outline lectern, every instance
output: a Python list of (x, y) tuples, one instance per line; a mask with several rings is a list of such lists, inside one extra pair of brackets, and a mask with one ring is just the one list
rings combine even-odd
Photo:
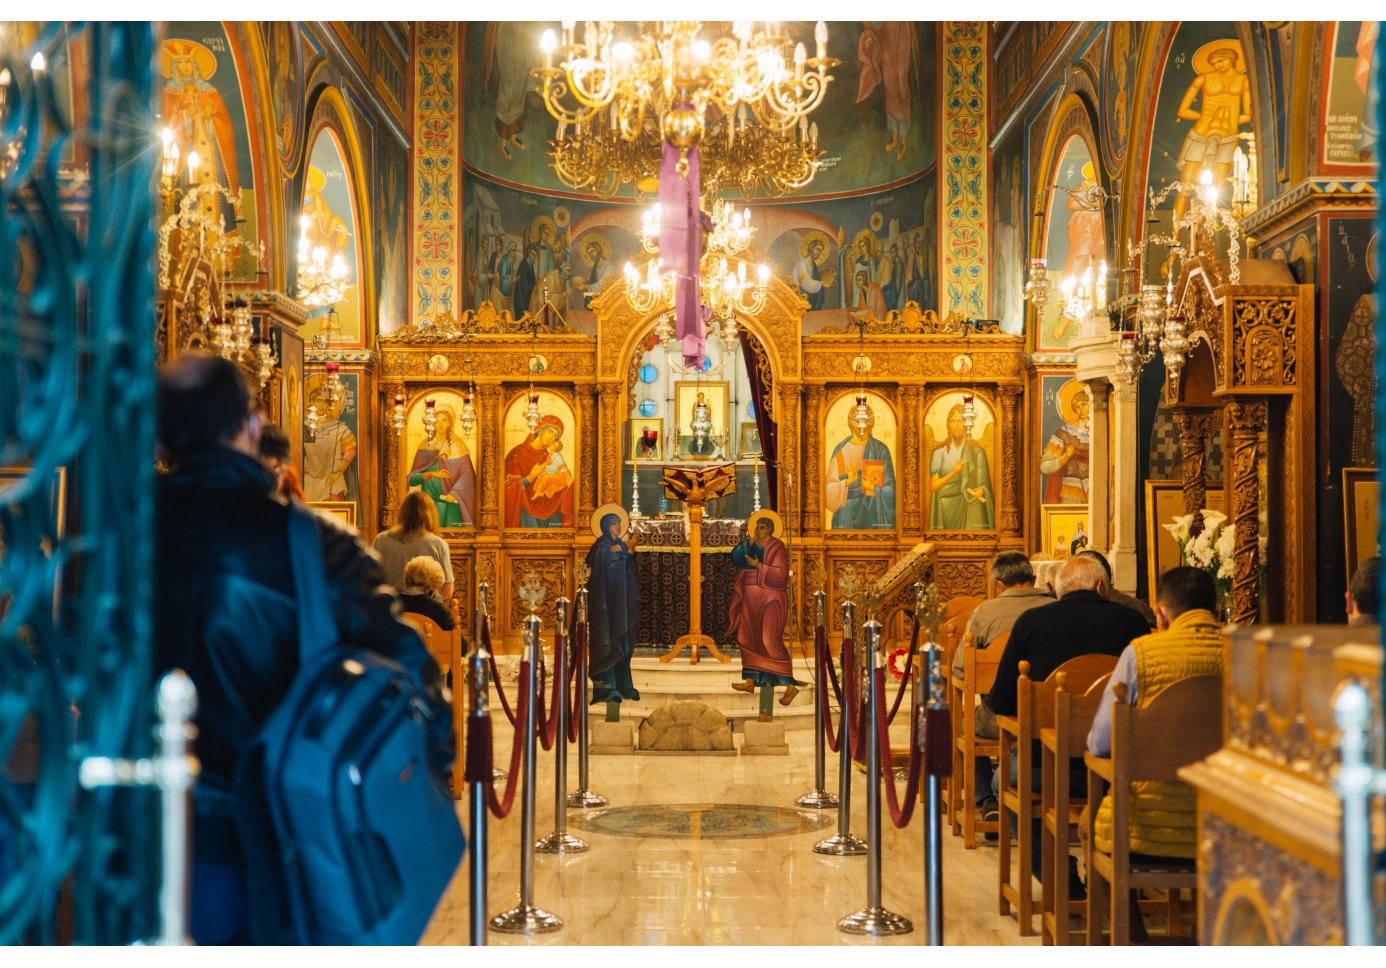
[(691, 648), (691, 664), (698, 664), (701, 646), (707, 648), (715, 658), (729, 664), (730, 658), (719, 650), (711, 637), (703, 633), (701, 627), (701, 537), (703, 508), (706, 501), (736, 492), (735, 464), (729, 464), (706, 469), (664, 468), (661, 480), (667, 497), (685, 502), (688, 511), (690, 563), (690, 609), (689, 632), (679, 638), (672, 649), (659, 659), (661, 663), (671, 662), (686, 648)]

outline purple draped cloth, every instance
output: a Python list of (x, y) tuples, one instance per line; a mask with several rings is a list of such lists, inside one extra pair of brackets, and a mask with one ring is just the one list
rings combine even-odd
[(700, 176), (698, 147), (694, 146), (688, 150), (686, 178), (678, 173), (679, 149), (665, 140), (663, 147), (659, 192), (660, 214), (659, 250), (664, 270), (676, 272), (675, 295), (675, 333), (682, 343), (684, 366), (701, 370), (705, 352), (707, 313), (700, 303), (698, 286), (704, 218), (700, 208)]

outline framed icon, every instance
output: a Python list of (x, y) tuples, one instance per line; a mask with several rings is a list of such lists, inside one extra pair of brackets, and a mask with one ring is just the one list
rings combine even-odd
[(1345, 526), (1346, 575), (1349, 580), (1364, 560), (1379, 554), (1380, 543), (1379, 520), (1379, 488), (1378, 471), (1373, 468), (1343, 468), (1343, 499)]
[[(1164, 526), (1184, 514), (1182, 482), (1172, 480), (1152, 480), (1146, 482), (1146, 534), (1147, 540), (1148, 586), (1152, 591), (1157, 587), (1159, 574), (1182, 563), (1177, 542)], [(1206, 489), (1205, 505), (1208, 509), (1227, 512), (1222, 482), (1209, 482)]]
[(659, 418), (642, 418), (630, 419), (630, 459), (635, 460), (646, 461), (661, 460), (665, 443), (663, 435), (663, 420)]

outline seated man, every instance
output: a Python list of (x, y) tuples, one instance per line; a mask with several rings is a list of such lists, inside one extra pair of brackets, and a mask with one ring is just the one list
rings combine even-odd
[[(1098, 756), (1111, 756), (1114, 685), (1124, 682), (1128, 687), (1128, 703), (1143, 708), (1168, 687), (1186, 678), (1223, 673), (1225, 639), (1216, 612), (1216, 588), (1211, 574), (1201, 569), (1181, 565), (1166, 572), (1159, 579), (1157, 602), (1158, 631), (1138, 638), (1124, 649), (1104, 693), (1087, 740), (1088, 750)], [(1130, 824), (1132, 857), (1189, 858), (1196, 856), (1197, 815), (1195, 790), (1182, 782), (1164, 783), (1133, 783)], [(1096, 845), (1103, 853), (1112, 851), (1112, 809), (1110, 793), (1103, 799), (1094, 825)], [(1133, 939), (1145, 936), (1134, 891), (1131, 921)]]
[(1378, 582), (1380, 563), (1380, 556), (1374, 556), (1363, 561), (1351, 578), (1349, 589), (1345, 596), (1349, 626), (1374, 626), (1378, 624)]
[(1146, 619), (1148, 626), (1152, 628), (1156, 627), (1156, 617), (1154, 612), (1146, 602), (1116, 589), (1113, 583), (1113, 573), (1109, 562), (1101, 552), (1089, 549), (1081, 551), (1078, 555), (1089, 557), (1099, 562), (1102, 566), (1106, 574), (1106, 580), (1102, 593), (1111, 601), (1124, 605), (1137, 611)]
[[(1058, 601), (1029, 610), (1017, 618), (999, 664), (994, 685), (978, 711), (979, 731), (985, 719), (994, 726), (996, 716), (1015, 716), (1018, 711), (1019, 662), (1029, 661), (1031, 681), (1042, 681), (1067, 660), (1092, 653), (1118, 656), (1131, 641), (1149, 631), (1141, 614), (1102, 595), (1107, 576), (1101, 565), (1090, 557), (1080, 556), (1067, 560), (1060, 569), (1054, 583)], [(1032, 871), (1038, 877), (1042, 868), (1042, 834), (1037, 828), (1032, 841)], [(1073, 775), (1075, 796), (1086, 791), (1086, 774), (1075, 770)], [(1040, 755), (1035, 755), (1032, 789), (1040, 789)], [(1074, 864), (1070, 869), (1070, 888), (1080, 888)], [(1081, 896), (1081, 891), (1072, 891), (1071, 896)]]
[(441, 565), (429, 555), (419, 555), (409, 560), (406, 564), (403, 575), (403, 586), (399, 595), (402, 611), (421, 615), (432, 620), (444, 631), (453, 630), (454, 622), (451, 612), (443, 602), (440, 593), (445, 581), (445, 577)]
[[(1035, 588), (1035, 575), (1029, 558), (1020, 551), (1008, 551), (995, 555), (988, 574), (995, 586), (996, 597), (978, 605), (970, 617), (964, 632), (963, 641), (955, 651), (952, 666), (953, 674), (961, 678), (964, 672), (965, 650), (970, 638), (973, 647), (983, 649), (1000, 636), (1010, 631), (1021, 614), (1037, 606), (1052, 603), (1054, 599), (1047, 590)], [(991, 791), (993, 769), (990, 757), (977, 757), (975, 797), (982, 820), (995, 820), (998, 805)], [(997, 735), (994, 717), (988, 717), (985, 726), (979, 721), (977, 735), (985, 739), (996, 739)]]

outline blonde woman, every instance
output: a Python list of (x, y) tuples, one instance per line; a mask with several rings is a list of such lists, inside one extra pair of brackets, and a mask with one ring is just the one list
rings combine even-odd
[(439, 596), (444, 584), (444, 572), (438, 562), (428, 555), (419, 555), (409, 560), (404, 569), (403, 585), (399, 595), (402, 610), (407, 613), (419, 614), (432, 620), (445, 631), (455, 628), (451, 613)]
[(373, 549), (380, 560), (386, 580), (401, 590), (405, 584), (405, 566), (412, 559), (421, 555), (431, 558), (442, 568), (444, 579), (440, 592), (443, 600), (450, 599), (455, 591), (454, 578), (447, 544), (438, 534), (439, 524), (434, 502), (424, 493), (416, 491), (407, 494), (401, 504), (396, 526), (378, 534), (373, 543)]

